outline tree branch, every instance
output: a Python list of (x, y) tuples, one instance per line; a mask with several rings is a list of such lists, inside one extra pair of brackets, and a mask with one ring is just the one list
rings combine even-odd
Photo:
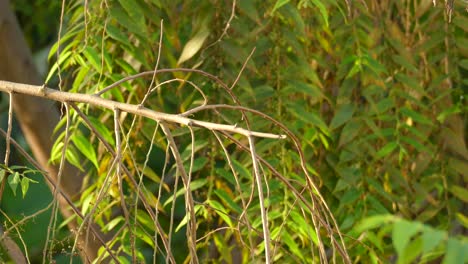
[(0, 80), (0, 91), (11, 93), (17, 93), (39, 97), (65, 103), (66, 102), (72, 102), (85, 103), (90, 105), (102, 107), (111, 110), (119, 109), (119, 110), (138, 115), (152, 119), (156, 121), (163, 121), (171, 123), (176, 123), (187, 126), (206, 128), (210, 130), (221, 131), (236, 133), (249, 137), (253, 136), (257, 137), (277, 139), (283, 139), (287, 136), (260, 132), (251, 131), (234, 125), (226, 125), (192, 119), (175, 114), (169, 114), (155, 111), (140, 105), (136, 105), (118, 102), (107, 99), (101, 98), (95, 95), (65, 92), (45, 87), (4, 81)]

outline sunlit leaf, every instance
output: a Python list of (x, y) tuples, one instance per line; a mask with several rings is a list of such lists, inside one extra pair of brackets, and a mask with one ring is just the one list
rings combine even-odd
[(393, 245), (399, 257), (403, 255), (404, 251), (410, 240), (412, 236), (419, 232), (421, 228), (420, 224), (414, 222), (410, 222), (406, 220), (402, 219), (400, 220), (395, 222), (393, 229), (392, 234)]
[(323, 3), (323, 1), (319, 0), (311, 0), (312, 3), (318, 8), (321, 15), (324, 21), (325, 25), (328, 29), (329, 26), (328, 17), (328, 12), (326, 8)]
[(468, 217), (461, 213), (456, 213), (456, 217), (459, 222), (465, 227), (463, 228), (468, 228)]
[(80, 134), (74, 134), (71, 138), (73, 142), (78, 149), (87, 159), (91, 161), (96, 168), (97, 169), (99, 169), (99, 165), (97, 159), (96, 153), (93, 146), (89, 140)]
[(211, 199), (206, 202), (210, 205), (210, 206), (214, 208), (214, 212), (223, 219), (223, 220), (229, 227), (233, 227), (233, 224), (227, 209), (220, 203), (215, 200), (211, 200)]
[(22, 177), (21, 182), (21, 187), (23, 198), (24, 198), (29, 188), (29, 182), (30, 182), (28, 178), (26, 177)]
[(101, 64), (101, 57), (96, 50), (89, 46), (87, 46), (84, 50), (83, 52), (85, 57), (86, 57), (88, 63), (98, 72), (102, 72), (103, 70)]
[(104, 228), (104, 229), (109, 231), (114, 229), (120, 222), (124, 222), (125, 220), (126, 219), (122, 216), (118, 216), (114, 218), (108, 222)]
[(368, 217), (362, 220), (355, 228), (356, 232), (361, 232), (369, 229), (373, 229), (379, 227), (383, 225), (387, 225), (391, 223), (396, 220), (396, 217), (392, 215), (378, 215), (374, 216)]
[(288, 232), (282, 232), (281, 236), (282, 240), (294, 254), (301, 259), (304, 259), (304, 257), (302, 253), (301, 254), (301, 250), (294, 239), (291, 236)]

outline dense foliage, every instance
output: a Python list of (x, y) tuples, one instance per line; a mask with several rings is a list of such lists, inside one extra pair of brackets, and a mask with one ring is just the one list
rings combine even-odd
[[(154, 69), (195, 68), (210, 73), (229, 85), (227, 90), (217, 81), (195, 72), (173, 71), (131, 80), (103, 94), (107, 98), (138, 105), (146, 96), (148, 87), (155, 88), (144, 104), (148, 108), (170, 113), (181, 113), (203, 104), (202, 90), (212, 104), (240, 104), (263, 112), (284, 124), (300, 139), (301, 151), (294, 151), (294, 141), (257, 140), (257, 153), (276, 168), (263, 167), (271, 236), (274, 241), (274, 261), (303, 263), (317, 261), (322, 256), (341, 259), (340, 251), (327, 250), (339, 236), (316, 221), (323, 219), (334, 225), (326, 209), (307, 182), (307, 175), (301, 169), (300, 153), (304, 155), (306, 170), (317, 185), (340, 228), (351, 261), (363, 263), (385, 263), (396, 259), (401, 263), (437, 260), (453, 263), (468, 261), (467, 229), (468, 225), (467, 207), (468, 153), (466, 146), (466, 96), (468, 85), (468, 21), (463, 1), (455, 1), (450, 15), (442, 1), (407, 0), (403, 1), (351, 1), (320, 0), (236, 1), (148, 1), (121, 0), (76, 2), (67, 5), (62, 40), (50, 52), (51, 59), (59, 58), (47, 80), (73, 92), (95, 93), (127, 76)], [(245, 138), (180, 127), (171, 126), (187, 170), (192, 172), (191, 189), (194, 195), (200, 258), (218, 261), (240, 258), (245, 262), (262, 259), (264, 247), (259, 241), (261, 226), (258, 195), (253, 189), (252, 162)], [(94, 205), (93, 219), (107, 231), (117, 230), (122, 251), (130, 255), (138, 247), (137, 259), (153, 259), (153, 247), (158, 247), (156, 259), (166, 254), (160, 241), (154, 239), (157, 227), (136, 195), (135, 186), (124, 185), (125, 198), (121, 197), (117, 180), (107, 182), (113, 163), (112, 156), (89, 128), (91, 124), (111, 146), (115, 146), (112, 113), (85, 106), (89, 125), (72, 110), (71, 143), (67, 150), (67, 160), (88, 173), (89, 183), (79, 202), (83, 213), (90, 213)], [(185, 240), (187, 220), (183, 186), (178, 180), (177, 166), (168, 151), (168, 141), (156, 122), (141, 117), (121, 116), (123, 161), (149, 203), (156, 206), (159, 223), (172, 237), (172, 247), (177, 263), (186, 260), (190, 251)], [(260, 131), (283, 133), (277, 124), (258, 115), (218, 108), (214, 110), (194, 113), (194, 118), (238, 125)], [(57, 163), (60, 158), (65, 132), (57, 143), (51, 159)], [(116, 213), (121, 203), (122, 198), (131, 210), (130, 217)], [(317, 219), (308, 202), (321, 211)], [(305, 191), (303, 202), (293, 190)], [(102, 197), (100, 188), (105, 185), (108, 195)]]

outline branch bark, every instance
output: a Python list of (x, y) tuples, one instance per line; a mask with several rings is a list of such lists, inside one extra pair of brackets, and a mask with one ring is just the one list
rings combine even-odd
[(177, 114), (169, 114), (155, 111), (140, 105), (136, 105), (118, 102), (93, 95), (77, 93), (64, 92), (42, 86), (38, 86), (4, 81), (0, 80), (0, 91), (11, 93), (16, 93), (44, 98), (64, 103), (70, 102), (85, 103), (90, 105), (102, 107), (113, 111), (116, 109), (133, 114), (139, 115), (145, 117), (158, 121), (164, 121), (170, 123), (176, 123), (187, 126), (194, 127), (202, 127), (210, 130), (230, 132), (240, 134), (249, 137), (256, 137), (278, 139), (283, 139), (287, 136), (268, 133), (252, 131), (233, 125), (227, 125), (191, 119)]

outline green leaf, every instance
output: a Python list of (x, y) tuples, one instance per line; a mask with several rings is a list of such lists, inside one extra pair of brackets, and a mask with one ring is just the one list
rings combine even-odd
[(449, 190), (452, 194), (465, 203), (468, 203), (468, 189), (467, 191), (466, 187), (462, 187), (455, 185), (449, 187)]
[(406, 220), (402, 219), (396, 222), (395, 222), (392, 233), (392, 238), (394, 247), (399, 257), (402, 257), (405, 249), (407, 246), (412, 236), (419, 232), (422, 226), (418, 223), (412, 222), (410, 222)]
[(119, 0), (119, 2), (129, 16), (134, 22), (142, 31), (143, 32), (146, 26), (145, 25), (145, 18), (144, 13), (142, 9), (138, 3), (138, 1), (132, 0)]
[(330, 129), (333, 130), (347, 122), (353, 116), (354, 110), (355, 109), (353, 104), (344, 104), (337, 110), (335, 115), (332, 120), (330, 125)]
[(447, 243), (446, 250), (446, 254), (443, 261), (444, 264), (462, 263), (466, 263), (468, 256), (468, 244), (467, 242), (463, 242), (454, 238), (449, 238)]
[(289, 103), (288, 106), (288, 110), (292, 112), (295, 116), (304, 121), (317, 127), (326, 135), (330, 135), (330, 133), (328, 127), (322, 119), (318, 115), (311, 111), (306, 111), (302, 106), (295, 104)]
[(84, 49), (83, 53), (89, 63), (96, 71), (101, 73), (102, 71), (101, 61), (101, 57), (95, 49), (89, 46), (88, 46)]
[(374, 59), (371, 55), (367, 54), (366, 53), (364, 57), (363, 55), (363, 64), (368, 66), (374, 73), (379, 74), (383, 73), (387, 73), (387, 70), (384, 65), (383, 65), (378, 61)]
[(295, 224), (297, 229), (301, 231), (304, 235), (311, 239), (312, 241), (315, 245), (319, 245), (319, 242), (317, 234), (314, 229), (310, 224), (306, 222), (303, 216), (296, 211), (292, 210), (290, 214), (290, 215), (293, 220), (295, 222), (290, 224)]
[(6, 171), (4, 169), (0, 169), (0, 183), (2, 183), (6, 174)]
[(379, 101), (376, 105), (377, 114), (382, 114), (388, 111), (394, 107), (395, 105), (393, 98), (392, 98), (389, 97)]
[(107, 34), (112, 38), (127, 46), (131, 46), (128, 36), (123, 33), (122, 32), (118, 27), (111, 25), (107, 25), (106, 30)]
[(160, 183), (160, 178), (149, 166), (145, 166), (143, 171), (143, 164), (136, 164), (136, 167), (147, 177), (153, 181), (157, 183)]
[(313, 84), (308, 83), (294, 80), (289, 82), (289, 84), (285, 87), (281, 89), (281, 92), (286, 96), (290, 95), (294, 92), (308, 95), (313, 102), (315, 102), (325, 98), (325, 96), (320, 88)]
[(380, 227), (384, 225), (388, 225), (395, 221), (397, 219), (395, 216), (387, 214), (383, 214), (385, 215), (378, 215), (365, 218), (355, 227), (355, 231), (359, 233), (361, 233), (366, 230), (372, 229)]
[(21, 187), (23, 198), (24, 198), (29, 188), (29, 182), (30, 182), (29, 178), (25, 177), (24, 176), (21, 180)]
[(242, 212), (242, 208), (235, 202), (225, 190), (221, 189), (216, 189), (218, 190), (214, 190), (214, 193), (224, 202), (229, 205), (231, 209), (238, 213), (240, 213)]
[(291, 236), (288, 232), (283, 231), (281, 236), (282, 240), (288, 247), (294, 255), (295, 256), (299, 257), (300, 259), (304, 260), (304, 257), (301, 251), (301, 250), (294, 239)]
[(277, 0), (271, 12), (272, 15), (277, 9), (278, 9), (286, 4), (290, 2), (290, 0)]
[(330, 27), (329, 26), (328, 17), (328, 13), (326, 8), (322, 2), (321, 0), (311, 0), (311, 1), (319, 10), (320, 14), (321, 14), (323, 19), (325, 23), (326, 28)]
[(423, 230), (422, 237), (421, 235), (423, 242), (423, 254), (431, 252), (446, 236), (445, 232), (439, 230), (435, 230), (431, 228), (425, 227)]
[(422, 124), (426, 124), (432, 126), (433, 124), (433, 122), (424, 115), (417, 112), (413, 110), (406, 107), (404, 107), (400, 109), (400, 113), (408, 117), (411, 117), (413, 120)]
[[(243, 164), (238, 161), (234, 159), (232, 159), (232, 164), (235, 170), (235, 172), (240, 174), (241, 178), (248, 179), (251, 177), (251, 173), (247, 170)], [(229, 177), (233, 178), (234, 176), (230, 174), (229, 173), (227, 177)]]
[(400, 136), (400, 140), (409, 144), (414, 147), (417, 151), (422, 152), (426, 152), (431, 153), (430, 149), (426, 146), (421, 143), (415, 139), (410, 137), (402, 136)]
[(414, 66), (412, 61), (410, 61), (406, 58), (404, 56), (398, 55), (392, 55), (392, 57), (393, 61), (402, 66), (408, 70), (412, 72), (418, 72), (419, 70)]
[(58, 61), (54, 63), (52, 67), (50, 69), (45, 81), (45, 83), (48, 83), (52, 77), (56, 72), (58, 70), (58, 66), (63, 64), (73, 53), (69, 51), (65, 52), (60, 53), (60, 56)]
[(228, 213), (228, 211), (222, 204), (215, 200), (211, 200), (211, 199), (207, 201), (208, 204), (215, 209), (214, 212), (220, 216), (223, 220), (229, 227), (233, 227), (234, 226), (230, 217)]
[(383, 205), (381, 201), (372, 195), (367, 195), (365, 199), (371, 205), (370, 208), (374, 209), (377, 213), (381, 214), (385, 214), (389, 213), (389, 212), (385, 206)]
[(81, 210), (83, 214), (85, 214), (87, 213), (89, 208), (90, 208), (91, 203), (95, 197), (93, 196), (95, 195), (90, 194), (86, 196), (85, 196), (82, 202), (82, 210)]
[(14, 195), (16, 196), (16, 193), (17, 187), (20, 182), (20, 174), (18, 172), (14, 172), (13, 174), (8, 177), (8, 183)]
[[(190, 190), (193, 191), (198, 189), (202, 187), (207, 184), (208, 180), (209, 179), (204, 178), (202, 179), (198, 179), (190, 183)], [(186, 190), (183, 186), (182, 188), (178, 190), (175, 196), (178, 197), (183, 194), (184, 194)], [(164, 208), (166, 206), (173, 201), (174, 197), (174, 195), (171, 195), (166, 201), (164, 204)]]
[(468, 229), (468, 217), (463, 214), (458, 212), (457, 214), (456, 212), (456, 217), (459, 222), (464, 226), (464, 228)]
[(117, 225), (118, 224), (123, 221), (125, 221), (125, 218), (122, 216), (118, 216), (116, 217), (107, 223), (106, 226), (102, 229), (109, 231), (113, 230)]
[(466, 32), (468, 32), (468, 18), (466, 16), (460, 15), (462, 16), (455, 16), (452, 21), (452, 23), (453, 23)]
[(86, 138), (80, 134), (74, 134), (71, 138), (73, 142), (80, 152), (88, 159), (93, 163), (97, 170), (99, 169), (99, 165), (97, 159), (96, 153), (94, 148), (92, 144), (90, 143), (89, 139)]
[(439, 115), (438, 113), (437, 119), (441, 124), (444, 123), (447, 118), (448, 117), (462, 112), (462, 110), (459, 105), (454, 105), (448, 108), (443, 109), (443, 110)]
[(143, 25), (138, 25), (138, 21), (136, 24), (135, 21), (119, 6), (115, 5), (110, 8), (110, 13), (113, 18), (121, 25), (127, 29), (131, 32), (137, 35), (142, 38), (145, 38), (146, 34), (146, 30), (143, 22)]
[[(75, 149), (71, 146), (68, 146), (65, 153), (66, 158), (70, 163), (71, 164), (78, 168), (82, 171), (84, 171), (84, 170), (81, 163), (82, 161), (79, 159)], [(61, 155), (61, 152), (60, 153)]]
[(387, 143), (384, 147), (377, 152), (375, 157), (378, 159), (388, 156), (391, 152), (393, 152), (398, 145), (399, 145), (398, 142), (394, 141)]
[(254, 87), (253, 91), (255, 92), (255, 100), (261, 102), (263, 102), (263, 100), (270, 98), (275, 94), (275, 91), (271, 86), (267, 85), (262, 85)]
[[(192, 173), (196, 172), (204, 168), (205, 166), (208, 162), (209, 161), (208, 158), (204, 157), (199, 157), (194, 159), (192, 170)], [(191, 164), (186, 164), (186, 167), (188, 173), (189, 165)]]
[(111, 146), (113, 146), (115, 145), (114, 138), (112, 134), (108, 128), (98, 119), (94, 117), (90, 116), (88, 118), (94, 127)]

